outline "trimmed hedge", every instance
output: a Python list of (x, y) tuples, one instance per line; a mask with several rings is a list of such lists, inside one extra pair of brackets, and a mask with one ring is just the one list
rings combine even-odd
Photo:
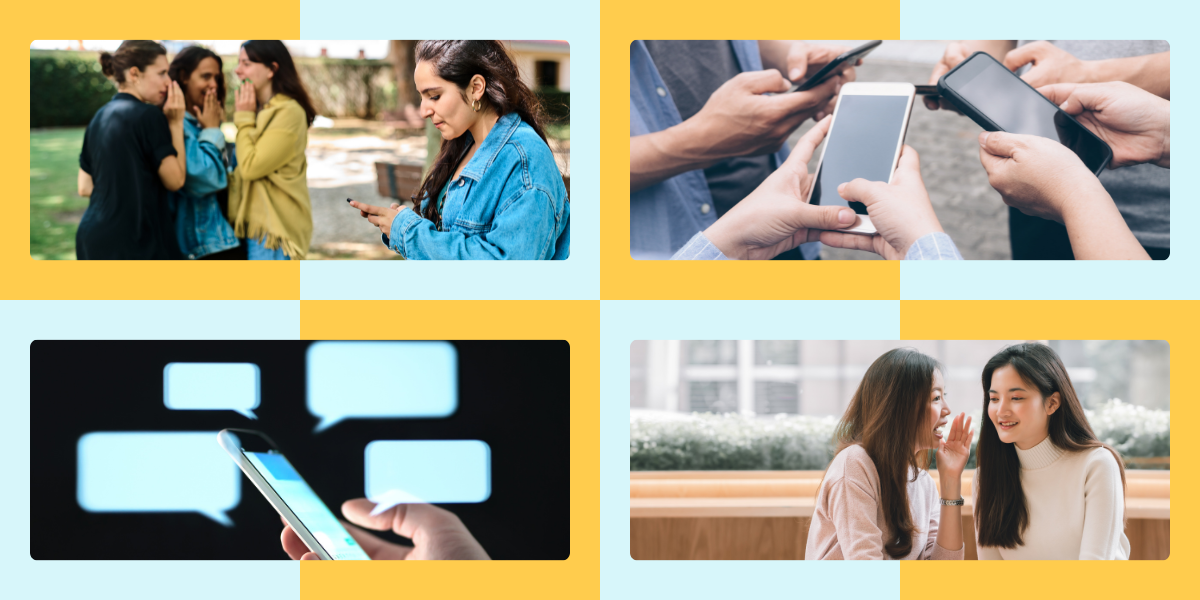
[(31, 93), (30, 106), (30, 127), (86, 126), (96, 111), (111, 99), (116, 92), (116, 86), (102, 74), (96, 53), (79, 52), (31, 51), (30, 82)]
[[(109, 101), (116, 92), (116, 86), (101, 74), (97, 52), (53, 51), (30, 50), (31, 127), (86, 126), (99, 108)], [(330, 117), (348, 117), (373, 118), (381, 112), (396, 109), (396, 87), (390, 62), (381, 60), (332, 59), (326, 58), (297, 58), (297, 68), (319, 114)], [(231, 116), (234, 108), (234, 89), (239, 85), (233, 72), (236, 67), (236, 57), (222, 57), (227, 86), (226, 113)]]
[[(662, 419), (630, 418), (630, 471), (680, 470), (824, 470), (832, 458), (836, 418), (786, 415), (763, 418), (736, 414), (694, 414)], [(1093, 410), (1084, 410), (1097, 438), (1112, 446), (1126, 458), (1170, 456), (1170, 412), (1132, 405), (1117, 399), (1112, 399)], [(973, 415), (974, 439), (967, 469), (975, 469), (975, 450), (978, 442), (980, 415), (978, 411)]]
[[(53, 51), (30, 50), (31, 127), (86, 126), (99, 108), (109, 101), (116, 92), (116, 86), (101, 74), (97, 52)], [(329, 117), (344, 117), (375, 118), (379, 113), (397, 110), (397, 88), (391, 62), (383, 60), (333, 59), (329, 58), (296, 58), (297, 68), (319, 114)], [(536, 90), (551, 123), (570, 123), (570, 93), (551, 89)], [(231, 116), (234, 108), (233, 91), (239, 84), (233, 72), (236, 65), (236, 57), (222, 57), (227, 90), (226, 111)]]

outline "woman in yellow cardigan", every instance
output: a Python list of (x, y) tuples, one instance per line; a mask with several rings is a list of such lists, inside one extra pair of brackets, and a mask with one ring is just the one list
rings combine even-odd
[(249, 40), (242, 45), (235, 74), (243, 82), (236, 95), (234, 122), (237, 127), (236, 146), (237, 167), (230, 186), (229, 215), (238, 237), (246, 238), (249, 260), (283, 260), (304, 258), (308, 251), (313, 229), (311, 205), (306, 178), (306, 162), (307, 130), (317, 116), (288, 50), (280, 40)]

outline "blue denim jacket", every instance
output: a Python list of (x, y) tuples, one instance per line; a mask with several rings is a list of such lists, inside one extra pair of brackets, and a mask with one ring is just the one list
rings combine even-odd
[(186, 114), (184, 122), (184, 136), (187, 166), (187, 173), (184, 187), (170, 194), (169, 199), (175, 221), (176, 235), (182, 252), (188, 259), (195, 259), (210, 254), (237, 247), (239, 243), (233, 229), (220, 209), (216, 193), (227, 187), (227, 165), (223, 156), (226, 144), (223, 134), (217, 129), (202, 129), (194, 115)]
[[(695, 235), (715, 222), (717, 216), (714, 210), (702, 211), (702, 206), (712, 207), (713, 202), (703, 170), (689, 171), (632, 193), (630, 197), (630, 253), (634, 259), (668, 259)], [(683, 121), (643, 41), (635, 40), (630, 47), (630, 137), (662, 131)], [(731, 45), (742, 72), (763, 70), (757, 42), (752, 40), (732, 40)], [(805, 259), (813, 259), (820, 255), (819, 242), (800, 246)], [(773, 168), (777, 169), (787, 158), (789, 149), (786, 143), (772, 156)]]
[[(384, 244), (409, 260), (492, 259), (528, 260), (565, 259), (569, 256), (569, 225), (570, 209), (564, 184), (551, 150), (532, 128), (515, 113), (509, 113), (498, 120), (457, 179), (450, 182), (442, 215), (442, 231), (438, 231), (434, 223), (412, 210), (401, 211), (393, 221), (389, 235), (383, 236)], [(421, 201), (422, 212), (426, 205), (437, 200), (435, 196)]]

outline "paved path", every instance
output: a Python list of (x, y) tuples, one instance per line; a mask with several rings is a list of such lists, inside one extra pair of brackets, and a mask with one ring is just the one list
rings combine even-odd
[(374, 165), (376, 161), (424, 164), (426, 142), (423, 136), (390, 139), (369, 135), (348, 137), (311, 136), (307, 152), (309, 190), (312, 203), (314, 226), (312, 245), (314, 258), (399, 258), (396, 254), (382, 245), (379, 232), (346, 203), (347, 198), (378, 205), (388, 205), (394, 200), (377, 195)]

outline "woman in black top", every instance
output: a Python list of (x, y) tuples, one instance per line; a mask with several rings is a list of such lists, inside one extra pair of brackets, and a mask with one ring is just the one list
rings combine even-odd
[(117, 84), (119, 93), (97, 112), (87, 128), (80, 157), (79, 195), (91, 198), (76, 235), (76, 253), (78, 259), (181, 259), (167, 202), (167, 192), (181, 189), (186, 179), (186, 162), (183, 125), (186, 101), (179, 85), (169, 78), (165, 47), (155, 42), (146, 40), (127, 40), (113, 53), (101, 53), (102, 72)]

